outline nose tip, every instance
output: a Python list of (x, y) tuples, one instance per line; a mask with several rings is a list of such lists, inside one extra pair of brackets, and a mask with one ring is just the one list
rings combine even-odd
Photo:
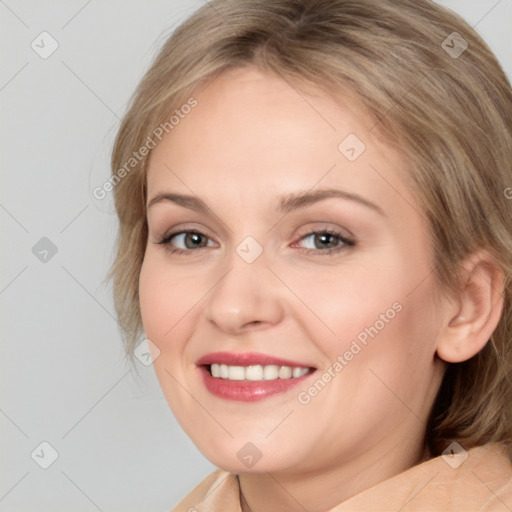
[(276, 324), (282, 319), (283, 313), (282, 303), (278, 297), (278, 288), (270, 273), (264, 265), (253, 265), (239, 259), (236, 263), (213, 288), (206, 299), (205, 314), (210, 324), (214, 325), (219, 329), (229, 334), (235, 334), (251, 330), (265, 328)]
[(248, 331), (262, 329), (272, 324), (271, 322), (267, 322), (260, 320), (248, 320), (246, 315), (243, 311), (239, 310), (238, 311), (224, 312), (222, 316), (218, 313), (213, 317), (209, 317), (209, 322), (227, 334), (234, 335)]

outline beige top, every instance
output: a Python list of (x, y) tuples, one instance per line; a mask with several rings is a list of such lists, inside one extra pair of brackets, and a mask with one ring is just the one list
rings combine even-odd
[[(497, 444), (475, 448), (458, 455), (437, 457), (424, 462), (355, 495), (327, 512), (360, 512), (367, 511), (384, 512), (439, 511), (476, 512), (487, 511), (512, 512), (512, 463)], [(239, 483), (236, 475), (218, 469), (204, 480), (170, 512), (241, 512)]]

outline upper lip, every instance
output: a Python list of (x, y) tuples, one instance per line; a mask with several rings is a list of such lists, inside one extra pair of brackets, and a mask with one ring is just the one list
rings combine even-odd
[(197, 360), (196, 365), (224, 364), (232, 366), (272, 365), (296, 367), (308, 368), (312, 368), (311, 365), (265, 354), (251, 352), (245, 353), (223, 352), (214, 352), (206, 355)]

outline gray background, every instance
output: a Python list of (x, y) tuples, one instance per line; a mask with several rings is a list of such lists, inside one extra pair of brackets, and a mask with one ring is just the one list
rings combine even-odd
[[(93, 188), (102, 185), (109, 175), (109, 153), (118, 124), (133, 90), (163, 41), (183, 19), (204, 3), (200, 0), (105, 1), (94, 0), (58, 1), (0, 0), (1, 71), (0, 76), (2, 174), (0, 186), (0, 219), (2, 234), (2, 262), (0, 278), (0, 305), (2, 313), (0, 439), (0, 512), (53, 511), (166, 511), (174, 505), (197, 483), (213, 469), (179, 428), (165, 402), (152, 368), (138, 364), (139, 375), (133, 374), (125, 362), (114, 313), (110, 286), (104, 279), (113, 257), (116, 223), (110, 196), (100, 201), (91, 196)], [(490, 44), (511, 78), (512, 74), (512, 0), (443, 0), (443, 4), (462, 14)], [(51, 449), (39, 443), (46, 441), (59, 455), (47, 470), (39, 466), (51, 461)], [(31, 47), (32, 41), (41, 54), (58, 44), (56, 52), (44, 59)], [(39, 35), (46, 30), (53, 39)]]

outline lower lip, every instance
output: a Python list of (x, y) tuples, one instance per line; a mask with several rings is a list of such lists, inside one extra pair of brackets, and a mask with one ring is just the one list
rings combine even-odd
[(218, 397), (229, 400), (247, 402), (258, 401), (279, 393), (283, 393), (288, 391), (312, 375), (312, 372), (297, 378), (282, 379), (277, 379), (265, 381), (240, 381), (217, 378), (213, 377), (208, 368), (200, 365), (199, 369), (201, 372), (204, 383), (209, 392)]

